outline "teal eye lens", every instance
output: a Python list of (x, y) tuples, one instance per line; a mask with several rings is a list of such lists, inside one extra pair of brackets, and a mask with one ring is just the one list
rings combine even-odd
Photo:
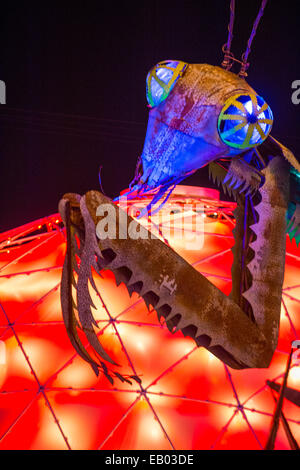
[(273, 122), (273, 115), (271, 109), (262, 97), (252, 94), (239, 94), (231, 97), (227, 100), (219, 116), (218, 123), (218, 129), (221, 140), (230, 147), (242, 149), (246, 149), (258, 146), (267, 138), (271, 130)]
[(152, 68), (147, 75), (146, 82), (146, 95), (149, 106), (152, 107), (158, 106), (161, 102), (165, 100), (174, 86), (177, 81), (182, 75), (187, 68), (188, 64), (181, 61), (176, 61), (168, 60), (159, 63)]

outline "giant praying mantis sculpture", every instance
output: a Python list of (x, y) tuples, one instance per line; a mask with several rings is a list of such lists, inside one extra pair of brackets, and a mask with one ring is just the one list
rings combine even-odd
[[(100, 367), (111, 382), (114, 376), (127, 381), (116, 369), (116, 365), (102, 347), (95, 332), (96, 323), (92, 315), (89, 282), (96, 291), (91, 268), (99, 272), (103, 269), (110, 269), (115, 275), (117, 283), (124, 282), (130, 294), (136, 292), (156, 310), (159, 319), (164, 317), (169, 331), (180, 330), (234, 369), (268, 367), (277, 344), (285, 261), (286, 231), (299, 242), (300, 238), (300, 166), (293, 153), (269, 135), (273, 120), (271, 109), (243, 78), (220, 67), (203, 64), (189, 64), (179, 61), (167, 61), (157, 64), (149, 73), (147, 79), (147, 96), (150, 107), (148, 127), (143, 151), (134, 180), (127, 194), (128, 199), (133, 194), (154, 194), (152, 204), (157, 204), (170, 193), (177, 183), (196, 170), (208, 164), (213, 179), (237, 199), (234, 239), (231, 294), (226, 296), (168, 246), (152, 235), (133, 239), (119, 236), (132, 219), (126, 213), (118, 212), (116, 238), (97, 239), (96, 227), (103, 215), (97, 215), (97, 209), (102, 203), (115, 207), (115, 203), (98, 191), (91, 191), (84, 195), (66, 194), (60, 202), (59, 209), (67, 230), (67, 252), (63, 270), (61, 294), (63, 316), (70, 340), (80, 356), (90, 363), (97, 374)], [(95, 352), (93, 358), (83, 346), (79, 338), (77, 328), (81, 328)], [(139, 230), (147, 235), (146, 229), (139, 225)], [(76, 299), (73, 298), (73, 286), (76, 292)], [(168, 275), (169, 283), (164, 282)]]

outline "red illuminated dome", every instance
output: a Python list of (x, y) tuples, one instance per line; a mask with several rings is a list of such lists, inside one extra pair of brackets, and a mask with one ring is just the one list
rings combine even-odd
[[(102, 373), (97, 378), (88, 364), (77, 355), (70, 343), (63, 323), (59, 297), (61, 273), (66, 246), (64, 230), (59, 216), (55, 214), (15, 229), (0, 235), (0, 449), (262, 449), (267, 441), (275, 405), (267, 379), (281, 384), (292, 341), (298, 338), (300, 330), (300, 253), (294, 241), (287, 240), (286, 268), (282, 302), (282, 312), (279, 343), (269, 369), (232, 370), (203, 348), (198, 348), (193, 340), (185, 337), (179, 332), (172, 335), (164, 324), (159, 323), (155, 312), (148, 311), (142, 299), (135, 294), (130, 298), (124, 285), (116, 286), (113, 274), (104, 270), (101, 277), (95, 275), (100, 297), (91, 292), (96, 308), (93, 312), (98, 324), (101, 343), (109, 354), (120, 366), (120, 373), (140, 376), (142, 384), (116, 381), (112, 386)], [(234, 218), (232, 214), (235, 204), (220, 201), (218, 191), (182, 186), (178, 186), (167, 205), (199, 202), (203, 206), (204, 236), (203, 248), (197, 250), (185, 249), (176, 234), (176, 211), (172, 212), (172, 229), (168, 243), (227, 295), (231, 289), (231, 272)], [(300, 408), (285, 398), (283, 411), (294, 437), (300, 442)], [(293, 360), (288, 381), (288, 387), (299, 390), (300, 378), (300, 366)], [(284, 429), (280, 423), (276, 444), (277, 449), (290, 449)], [(165, 223), (163, 212), (155, 222), (162, 229)]]

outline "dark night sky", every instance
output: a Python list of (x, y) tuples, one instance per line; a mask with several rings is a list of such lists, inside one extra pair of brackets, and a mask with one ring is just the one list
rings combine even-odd
[[(222, 60), (221, 46), (226, 42), (229, 13), (229, 0), (160, 1), (120, 2), (110, 1), (42, 2), (35, 4), (28, 0), (3, 2), (1, 6), (0, 31), (0, 79), (7, 83), (7, 105), (0, 105), (1, 199), (0, 232), (56, 211), (59, 199), (67, 191), (82, 193), (90, 189), (98, 189), (98, 167), (103, 166), (103, 185), (107, 195), (114, 196), (127, 186), (133, 175), (137, 157), (142, 151), (148, 113), (145, 97), (145, 78), (148, 70), (158, 61), (166, 59), (181, 59), (187, 62), (220, 64)], [(299, 1), (269, 1), (252, 48), (248, 81), (271, 105), (275, 118), (272, 134), (292, 149), (300, 159), (300, 105), (296, 106), (291, 103), (291, 83), (300, 77), (300, 28)], [(238, 58), (244, 51), (254, 18), (260, 5), (260, 0), (237, 0), (237, 14), (234, 33), (233, 50)], [(186, 181), (191, 184), (210, 185), (205, 168)]]

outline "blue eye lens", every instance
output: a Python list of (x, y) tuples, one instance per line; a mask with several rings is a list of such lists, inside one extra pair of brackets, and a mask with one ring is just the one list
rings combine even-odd
[(146, 93), (148, 104), (152, 107), (158, 106), (161, 102), (165, 100), (173, 88), (179, 77), (183, 74), (186, 69), (188, 64), (181, 61), (173, 61), (169, 60), (169, 61), (160, 62), (151, 69), (147, 75), (146, 82)]
[(262, 97), (252, 94), (239, 94), (231, 97), (227, 100), (219, 116), (218, 123), (218, 129), (221, 140), (230, 147), (245, 149), (251, 148), (260, 145), (267, 137), (271, 130), (273, 122), (273, 115), (271, 109)]

